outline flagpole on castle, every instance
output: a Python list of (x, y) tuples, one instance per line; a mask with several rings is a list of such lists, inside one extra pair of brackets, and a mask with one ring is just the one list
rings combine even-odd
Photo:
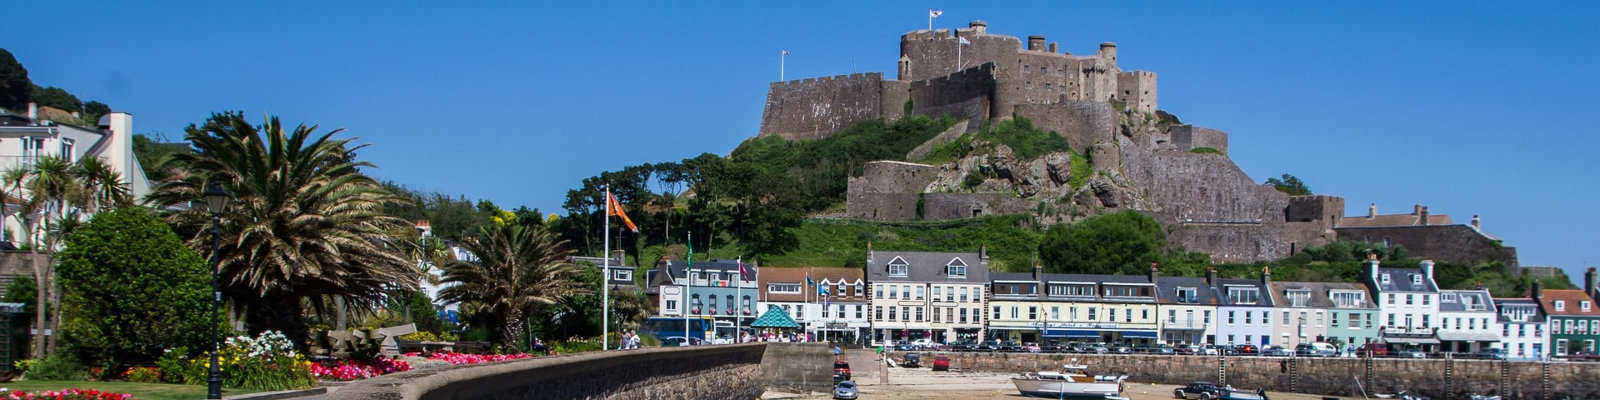
[(602, 255), (603, 261), (602, 277), (601, 281), (603, 289), (602, 310), (602, 350), (609, 350), (609, 281), (610, 273), (609, 269), (610, 265), (609, 240), (609, 223), (611, 212), (612, 203), (608, 184), (605, 188), (605, 206), (603, 230), (604, 238), (603, 242), (604, 252)]
[(779, 81), (782, 82), (785, 80), (785, 71), (786, 57), (789, 53), (789, 51), (785, 49), (780, 51), (780, 77)]

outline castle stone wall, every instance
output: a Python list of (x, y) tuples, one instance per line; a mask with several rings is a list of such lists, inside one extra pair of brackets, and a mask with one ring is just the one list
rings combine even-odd
[(763, 114), (759, 135), (764, 136), (776, 135), (790, 140), (823, 138), (857, 123), (882, 117), (882, 73), (859, 73), (820, 78), (810, 78), (785, 82), (775, 82), (770, 85)]
[(1128, 176), (1149, 191), (1146, 198), (1160, 206), (1162, 213), (1180, 222), (1213, 223), (1282, 223), (1284, 216), (1282, 212), (1288, 204), (1287, 196), (1269, 187), (1258, 185), (1225, 156), (1214, 154), (1200, 154), (1176, 151), (1158, 151), (1151, 153), (1136, 150), (1123, 154)]
[(847, 184), (846, 203), (846, 213), (849, 218), (885, 221), (905, 221), (918, 219), (917, 206), (922, 192), (937, 177), (938, 171), (936, 167), (923, 164), (895, 161), (875, 161), (866, 163), (861, 177), (850, 178)]
[(1155, 73), (1146, 71), (1131, 71), (1118, 74), (1118, 91), (1116, 97), (1124, 101), (1133, 110), (1146, 113), (1152, 113), (1156, 112), (1157, 90), (1157, 78)]
[(1289, 205), (1285, 212), (1285, 220), (1292, 221), (1309, 222), (1313, 221), (1325, 224), (1327, 228), (1333, 228), (1333, 224), (1342, 218), (1346, 203), (1342, 197), (1327, 195), (1309, 195), (1307, 196), (1289, 196)]
[(1096, 143), (1110, 142), (1115, 134), (1117, 119), (1115, 110), (1106, 102), (1068, 101), (1055, 104), (1024, 104), (1016, 106), (1015, 112), (1017, 116), (1029, 119), (1035, 127), (1048, 131), (1054, 131), (1066, 138), (1073, 149), (1081, 154)]
[(1374, 243), (1383, 243), (1387, 238), (1390, 243), (1405, 247), (1409, 255), (1413, 257), (1468, 264), (1483, 261), (1500, 261), (1511, 271), (1519, 266), (1515, 247), (1501, 245), (1494, 240), (1468, 225), (1430, 225), (1424, 226), (1370, 227), (1336, 227), (1338, 240), (1359, 241)]
[(911, 83), (910, 92), (914, 114), (934, 117), (949, 116), (970, 121), (969, 127), (974, 130), (982, 126), (992, 116), (991, 103), (995, 91), (994, 64), (990, 63), (970, 68), (947, 76)]
[(922, 195), (922, 199), (924, 212), (922, 218), (928, 220), (946, 220), (976, 217), (980, 216), (1025, 213), (1030, 211), (1030, 203), (1009, 193), (927, 193)]
[(905, 116), (906, 108), (906, 104), (910, 99), (910, 83), (903, 81), (881, 81), (881, 104), (879, 108), (883, 118), (888, 121), (897, 121)]
[(1185, 250), (1209, 253), (1214, 262), (1243, 262), (1278, 259), (1289, 255), (1289, 243), (1280, 239), (1281, 226), (1277, 224), (1240, 223), (1236, 224), (1204, 223), (1179, 223), (1175, 224), (1168, 241), (1182, 246)]
[(1188, 151), (1196, 148), (1207, 147), (1216, 149), (1227, 155), (1228, 151), (1228, 133), (1212, 129), (1187, 124), (1172, 127), (1170, 133), (1173, 144), (1181, 151)]

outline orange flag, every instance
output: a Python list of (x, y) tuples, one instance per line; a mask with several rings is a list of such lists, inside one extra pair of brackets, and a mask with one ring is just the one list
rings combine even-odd
[(607, 216), (618, 216), (625, 225), (632, 231), (636, 233), (639, 231), (637, 227), (625, 213), (620, 203), (613, 194), (608, 191), (607, 194)]

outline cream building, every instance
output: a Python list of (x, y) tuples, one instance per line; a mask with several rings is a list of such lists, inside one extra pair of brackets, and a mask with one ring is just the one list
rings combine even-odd
[(983, 311), (986, 298), (985, 289), (989, 282), (989, 259), (982, 249), (979, 253), (873, 251), (868, 247), (867, 276), (872, 288), (870, 296), (872, 343), (876, 345), (900, 341), (928, 340), (939, 343), (951, 343), (959, 341), (976, 341), (983, 337), (984, 325)]

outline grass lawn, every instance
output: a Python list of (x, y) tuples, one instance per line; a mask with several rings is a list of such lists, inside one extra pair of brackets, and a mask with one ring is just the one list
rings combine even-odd
[[(28, 380), (0, 383), (7, 391), (18, 390), (33, 392), (72, 388), (89, 389), (111, 392), (132, 394), (135, 399), (148, 400), (180, 400), (201, 399), (205, 398), (207, 388), (203, 385), (185, 385), (129, 382), (115, 381), (101, 382), (79, 381), (38, 381)], [(224, 396), (248, 393), (253, 392), (248, 390), (224, 388)]]

